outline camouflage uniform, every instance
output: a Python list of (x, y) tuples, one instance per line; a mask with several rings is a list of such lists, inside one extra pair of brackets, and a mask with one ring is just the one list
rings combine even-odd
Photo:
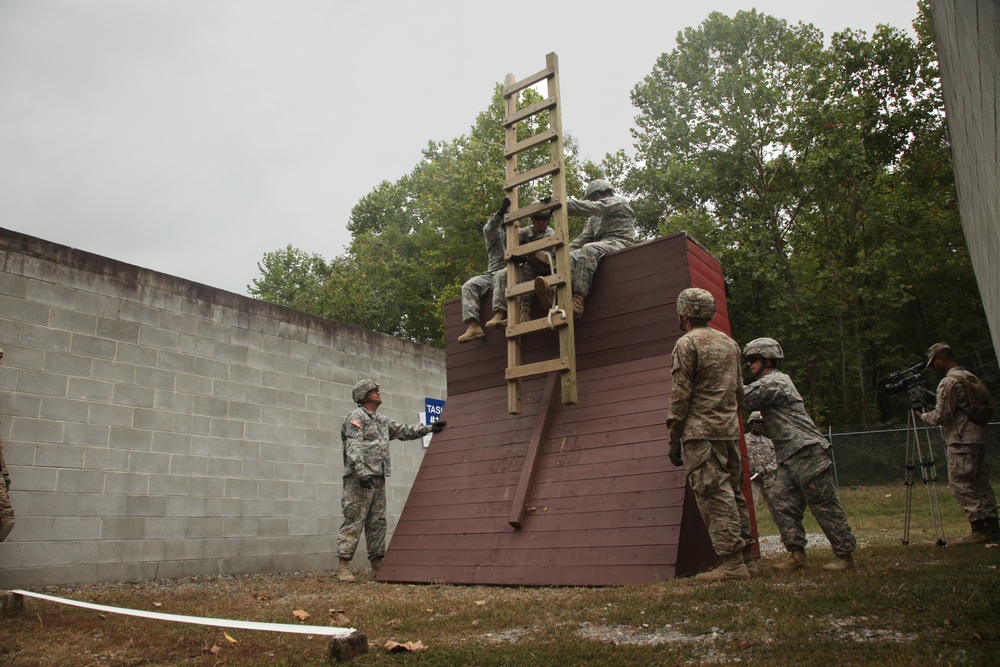
[[(462, 298), (462, 317), (464, 322), (478, 321), (480, 316), (480, 304), (483, 296), (492, 286), (495, 305), (497, 292), (502, 296), (504, 291), (500, 287), (500, 280), (505, 274), (506, 263), (504, 257), (505, 247), (504, 232), (501, 227), (505, 216), (496, 212), (483, 227), (483, 232), (488, 258), (488, 265), (485, 273), (472, 277), (463, 284), (461, 292)], [(502, 309), (507, 310), (505, 304)]]
[(807, 543), (802, 521), (807, 505), (838, 556), (851, 555), (856, 548), (856, 541), (838, 497), (833, 475), (832, 462), (827, 449), (829, 445), (805, 410), (802, 399), (790, 377), (775, 369), (746, 387), (745, 408), (763, 412), (765, 433), (772, 441), (778, 466), (770, 504), (785, 547), (790, 551), (803, 550)]
[[(771, 499), (773, 495), (773, 488), (776, 476), (777, 464), (775, 460), (774, 445), (766, 436), (747, 432), (745, 436), (750, 474), (755, 506), (759, 510), (761, 497), (770, 509)], [(775, 516), (773, 510), (772, 520)]]
[(597, 201), (587, 201), (570, 198), (567, 202), (567, 213), (571, 216), (590, 216), (583, 231), (570, 245), (571, 253), (572, 287), (573, 294), (587, 295), (600, 260), (607, 254), (620, 250), (635, 243), (635, 221), (633, 212), (627, 200), (621, 197), (613, 195)]
[(749, 510), (741, 488), (741, 460), (738, 447), (739, 429), (738, 415), (743, 396), (743, 386), (740, 380), (740, 348), (730, 337), (705, 325), (692, 329), (678, 340), (673, 350), (671, 402), (666, 424), (673, 442), (681, 442), (688, 479), (716, 552), (721, 555), (737, 553), (754, 541), (750, 531)]
[[(381, 558), (385, 552), (386, 522), (386, 501), (385, 480), (391, 473), (389, 440), (414, 440), (432, 432), (432, 425), (405, 425), (359, 406), (347, 416), (341, 430), (344, 458), (342, 509), (344, 519), (338, 538), (338, 558), (352, 560), (364, 529), (369, 559)], [(371, 478), (371, 489), (361, 489), (358, 480), (361, 476)]]
[[(532, 281), (537, 276), (549, 274), (550, 269), (539, 264), (534, 261), (530, 260), (520, 266), (521, 282)], [(551, 236), (555, 232), (550, 226), (546, 226), (542, 232), (536, 234), (531, 224), (519, 230), (519, 246)], [(506, 312), (507, 308), (505, 293), (507, 286), (507, 277), (505, 269), (501, 274), (499, 282), (499, 289), (494, 289), (492, 305), (495, 312), (502, 310)], [(527, 293), (521, 299), (527, 299), (534, 295)], [(545, 252), (550, 256), (551, 252)]]
[(9, 497), (10, 477), (8, 469), (3, 456), (2, 442), (0, 442), (0, 475), (2, 475), (2, 481), (0, 481), (0, 543), (9, 535), (15, 524), (15, 517), (14, 510)]
[(936, 408), (931, 412), (922, 414), (921, 418), (926, 424), (942, 426), (948, 452), (949, 486), (958, 504), (965, 512), (970, 522), (998, 519), (998, 508), (995, 493), (990, 482), (990, 470), (985, 458), (989, 427), (972, 422), (968, 417), (969, 401), (966, 388), (960, 380), (964, 376), (973, 376), (970, 372), (959, 365), (948, 371), (938, 384)]

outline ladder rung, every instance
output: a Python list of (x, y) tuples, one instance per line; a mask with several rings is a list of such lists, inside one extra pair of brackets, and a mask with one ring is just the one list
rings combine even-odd
[(552, 320), (552, 327), (549, 326), (547, 314), (541, 318), (518, 323), (518, 325), (508, 326), (505, 331), (507, 339), (516, 338), (525, 335), (537, 332), (561, 328), (568, 325), (568, 318), (564, 313), (554, 314)]
[(553, 130), (546, 130), (526, 139), (512, 145), (504, 150), (504, 157), (508, 158), (544, 143), (552, 141), (557, 138), (557, 133)]
[(505, 182), (504, 189), (509, 191), (519, 186), (546, 176), (560, 172), (560, 165), (554, 161), (533, 169), (519, 174)]
[(511, 224), (542, 211), (552, 210), (560, 207), (561, 203), (558, 197), (551, 197), (549, 203), (534, 203), (520, 208), (515, 211), (510, 211), (505, 218), (505, 224)]
[(555, 98), (547, 98), (525, 107), (505, 118), (503, 122), (504, 127), (508, 128), (525, 119), (547, 110), (554, 108), (556, 104)]
[[(529, 281), (516, 284), (508, 287), (505, 292), (505, 296), (509, 298), (514, 297), (533, 292), (534, 281)], [(564, 274), (559, 273), (548, 275), (543, 277), (550, 288), (557, 286), (564, 285), (566, 281)]]
[(504, 87), (503, 96), (508, 97), (518, 92), (534, 85), (555, 75), (553, 67), (548, 67), (540, 71), (521, 80)]
[(516, 256), (523, 256), (530, 255), (536, 252), (559, 246), (564, 243), (564, 239), (558, 234), (554, 235), (530, 242), (505, 251), (505, 259)]
[(510, 380), (544, 374), (557, 371), (568, 371), (570, 367), (570, 362), (567, 356), (560, 358), (518, 366), (510, 367), (506, 368), (506, 378)]

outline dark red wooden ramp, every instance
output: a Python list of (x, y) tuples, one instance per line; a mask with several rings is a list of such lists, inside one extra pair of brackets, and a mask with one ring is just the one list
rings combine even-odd
[[(682, 232), (623, 250), (603, 259), (576, 331), (579, 404), (562, 406), (557, 389), (545, 431), (540, 435), (548, 377), (522, 381), (522, 415), (508, 415), (505, 383), (506, 343), (502, 331), (488, 331), (486, 339), (460, 345), (454, 341), (464, 329), (458, 300), (446, 304), (448, 396), (443, 416), (450, 426), (435, 436), (421, 465), (379, 573), (378, 581), (508, 585), (609, 585), (662, 581), (707, 569), (717, 562), (681, 467), (676, 469), (667, 458), (664, 427), (670, 395), (670, 353), (680, 332), (675, 305), (679, 291), (693, 285), (709, 289), (717, 299), (718, 313), (712, 324), (728, 333), (729, 326), (720, 267), (716, 260)], [(557, 334), (548, 332), (525, 341), (524, 362), (556, 356)], [(486, 296), (482, 321), (493, 316)], [(524, 504), (516, 502), (519, 486), (526, 491)], [(533, 465), (534, 475), (522, 480), (526, 465)]]

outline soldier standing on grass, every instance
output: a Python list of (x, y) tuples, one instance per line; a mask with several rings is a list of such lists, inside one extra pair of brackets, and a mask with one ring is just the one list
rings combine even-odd
[(774, 513), (771, 509), (773, 490), (777, 467), (773, 442), (763, 434), (764, 424), (762, 415), (759, 411), (755, 411), (750, 414), (747, 424), (750, 428), (750, 432), (745, 434), (749, 468), (755, 508), (760, 510), (762, 497), (768, 508), (774, 520)]
[(373, 574), (377, 575), (385, 550), (386, 524), (386, 501), (385, 480), (391, 473), (389, 440), (413, 440), (442, 430), (447, 424), (441, 419), (430, 425), (404, 425), (376, 412), (382, 403), (379, 386), (373, 379), (365, 379), (358, 382), (353, 388), (352, 397), (359, 407), (347, 416), (341, 430), (344, 458), (342, 509), (344, 519), (338, 536), (339, 580), (343, 582), (355, 581), (349, 567), (357, 548), (363, 530), (366, 536), (367, 549)]
[(752, 558), (753, 537), (750, 531), (749, 509), (741, 489), (741, 459), (738, 447), (740, 405), (744, 396), (740, 373), (740, 350), (738, 344), (728, 336), (707, 326), (715, 311), (715, 301), (711, 294), (704, 289), (690, 288), (682, 291), (676, 300), (680, 326), (686, 332), (677, 342), (673, 351), (671, 403), (666, 423), (669, 439), (669, 459), (676, 466), (686, 465), (687, 478), (709, 533), (714, 550), (724, 559), (720, 568), (695, 576), (698, 581), (746, 580), (757, 570)]
[(772, 338), (758, 338), (745, 345), (744, 355), (754, 380), (745, 390), (745, 404), (748, 409), (762, 411), (765, 432), (774, 444), (777, 467), (771, 507), (784, 544), (790, 555), (789, 559), (774, 567), (781, 570), (804, 569), (808, 560), (804, 550), (807, 543), (806, 534), (802, 523), (805, 507), (809, 507), (834, 550), (835, 560), (823, 566), (825, 570), (843, 571), (852, 568), (856, 541), (838, 497), (827, 440), (822, 436), (805, 410), (803, 401), (790, 377), (776, 368), (784, 356), (780, 344)]
[[(9, 490), (11, 485), (9, 472), (3, 456), (2, 442), (0, 442), (0, 474), (2, 474), (2, 481), (0, 481), (0, 542), (4, 541), (13, 529), (15, 525), (15, 517), (14, 510), (9, 497)], [(3, 357), (3, 351), (0, 347), (0, 363), (2, 363)]]
[(997, 500), (990, 481), (990, 470), (985, 458), (989, 432), (987, 424), (993, 410), (993, 399), (979, 378), (959, 365), (950, 346), (944, 342), (933, 345), (928, 351), (928, 366), (942, 377), (937, 389), (937, 402), (934, 411), (926, 413), (914, 412), (917, 418), (930, 425), (943, 426), (948, 458), (949, 488), (970, 522), (971, 533), (957, 544), (976, 544), (1000, 541), (1000, 529)]

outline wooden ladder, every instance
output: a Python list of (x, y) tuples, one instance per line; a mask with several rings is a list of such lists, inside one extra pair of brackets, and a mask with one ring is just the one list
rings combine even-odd
[[(575, 346), (568, 230), (563, 138), (559, 95), (558, 58), (554, 52), (546, 55), (546, 68), (518, 82), (512, 73), (506, 76), (504, 84), (505, 116), (504, 120), (506, 177), (504, 187), (512, 207), (505, 220), (507, 288), (508, 324), (506, 331), (508, 354), (506, 377), (508, 384), (508, 412), (514, 415), (521, 412), (521, 378), (557, 372), (561, 373), (561, 391), (563, 404), (578, 403)], [(542, 318), (520, 322), (519, 296), (533, 291), (533, 282), (520, 282), (520, 268), (515, 259), (547, 249), (554, 249), (556, 270), (544, 280), (556, 293), (552, 309)], [(522, 342), (525, 336), (557, 328), (559, 335), (559, 357), (527, 364), (522, 364)], [(553, 212), (555, 234), (547, 238), (521, 245), (518, 236), (521, 221), (540, 211)], [(518, 200), (518, 187), (545, 177), (551, 177), (551, 201), (520, 207)], [(524, 172), (518, 172), (518, 154), (549, 143), (551, 156), (550, 162)], [(549, 128), (518, 141), (518, 123), (548, 111)], [(547, 82), (547, 98), (518, 110), (519, 92), (542, 82)]]

